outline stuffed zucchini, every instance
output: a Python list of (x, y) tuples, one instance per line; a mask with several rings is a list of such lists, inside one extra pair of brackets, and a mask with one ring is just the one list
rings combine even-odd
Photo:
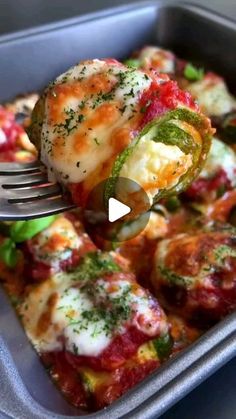
[(212, 143), (209, 154), (203, 169), (198, 177), (190, 186), (185, 193), (185, 196), (192, 201), (206, 202), (207, 203), (212, 202), (224, 195), (225, 192), (236, 188), (236, 156), (233, 150), (216, 137), (213, 137)]
[[(57, 371), (57, 361), (58, 367), (72, 370), (77, 376), (76, 392), (65, 392), (69, 400), (77, 394), (79, 382), (82, 388), (80, 395), (84, 394), (84, 403), (91, 403), (93, 398), (93, 406), (97, 408), (106, 406), (147, 375), (169, 356), (172, 345), (167, 318), (157, 301), (151, 294), (137, 283), (133, 274), (124, 272), (109, 253), (93, 252), (85, 255), (76, 267), (68, 272), (61, 272), (53, 275), (39, 284), (35, 284), (26, 291), (25, 296), (18, 307), (26, 332), (45, 363), (49, 362), (49, 369), (63, 392), (65, 387), (59, 382), (64, 378), (62, 371)], [(82, 407), (83, 403), (80, 399), (76, 404)]]
[(196, 231), (193, 233), (187, 233), (179, 234), (168, 239), (163, 240), (158, 244), (154, 260), (154, 267), (152, 277), (152, 282), (163, 307), (199, 325), (207, 326), (219, 320), (236, 308), (236, 278), (235, 274), (236, 262), (235, 229), (227, 225), (223, 225), (211, 226)]
[(170, 51), (156, 46), (147, 45), (140, 50), (135, 52), (131, 57), (125, 61), (125, 64), (131, 67), (141, 68), (144, 70), (148, 70), (153, 69), (159, 72), (159, 73), (163, 73), (173, 75), (176, 71), (176, 58), (174, 54)]
[[(182, 191), (197, 176), (207, 156), (213, 131), (209, 120), (203, 116), (189, 94), (180, 90), (176, 83), (164, 75), (160, 76), (151, 71), (146, 72), (125, 66), (114, 59), (85, 61), (73, 67), (59, 77), (47, 88), (34, 109), (30, 131), (31, 139), (40, 151), (41, 159), (48, 169), (49, 180), (57, 180), (70, 190), (74, 202), (80, 206), (84, 205), (90, 191), (102, 180), (107, 179), (106, 198), (113, 194), (119, 176), (133, 180), (146, 191), (152, 204), (163, 196)], [(132, 203), (132, 195), (135, 191), (129, 190), (127, 202)]]

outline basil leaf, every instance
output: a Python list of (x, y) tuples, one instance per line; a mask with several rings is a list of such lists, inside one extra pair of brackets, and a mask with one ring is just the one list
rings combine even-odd
[(181, 202), (177, 196), (173, 196), (171, 197), (170, 197), (166, 200), (165, 205), (168, 211), (170, 212), (174, 212), (178, 210), (181, 206)]
[(17, 262), (17, 250), (14, 242), (9, 238), (8, 238), (4, 240), (4, 241), (0, 246), (0, 258), (8, 267), (13, 268), (14, 268)]
[(97, 278), (103, 275), (120, 271), (120, 268), (112, 258), (109, 253), (93, 252), (95, 253), (90, 253), (86, 254), (79, 265), (78, 265), (74, 271), (72, 271), (73, 277), (76, 281), (80, 280), (82, 281), (86, 281)]
[(169, 356), (171, 352), (173, 345), (173, 341), (170, 335), (168, 333), (163, 336), (159, 337), (159, 338), (154, 340), (153, 343), (158, 356), (159, 360), (162, 361), (166, 360)]
[(136, 59), (133, 59), (132, 58), (125, 60), (124, 63), (126, 66), (133, 68), (139, 68), (140, 64), (140, 60)]
[(198, 68), (194, 66), (190, 63), (189, 63), (185, 66), (184, 73), (185, 78), (191, 81), (197, 81), (202, 80), (202, 79), (204, 76), (204, 69), (202, 68)]
[(13, 224), (10, 228), (10, 234), (11, 238), (15, 243), (19, 243), (24, 241), (30, 239), (42, 231), (46, 228), (55, 220), (57, 216), (53, 216), (45, 217), (43, 218), (25, 221), (18, 221)]

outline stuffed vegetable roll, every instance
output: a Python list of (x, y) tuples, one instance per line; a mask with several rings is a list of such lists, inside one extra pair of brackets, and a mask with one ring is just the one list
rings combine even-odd
[[(89, 193), (97, 184), (105, 179), (111, 179), (107, 182), (106, 193), (107, 198), (113, 194), (118, 177), (128, 178), (136, 182), (148, 194), (151, 205), (163, 196), (182, 191), (198, 174), (207, 156), (213, 131), (209, 121), (199, 110), (189, 93), (181, 91), (175, 81), (170, 81), (167, 75), (159, 75), (154, 71), (145, 71), (129, 68), (114, 59), (85, 61), (73, 67), (59, 77), (45, 90), (33, 112), (33, 121), (30, 129), (31, 139), (40, 151), (41, 159), (48, 169), (49, 180), (56, 180), (63, 184), (71, 193), (73, 201), (79, 206), (84, 206)], [(127, 201), (132, 205), (132, 196), (136, 191), (129, 188)]]
[(224, 195), (225, 192), (236, 188), (236, 156), (234, 151), (227, 145), (214, 136), (206, 162), (198, 178), (193, 182), (185, 193), (185, 196), (192, 201), (211, 202)]
[[(121, 267), (109, 253), (98, 252), (86, 253), (76, 268), (72, 269), (68, 272), (60, 272), (50, 277), (42, 283), (33, 285), (26, 291), (24, 300), (19, 304), (19, 311), (28, 336), (44, 361), (49, 362), (52, 375), (70, 400), (77, 394), (84, 395), (84, 400), (79, 399), (75, 404), (81, 406), (94, 400), (93, 406), (102, 407), (110, 403), (143, 378), (156, 367), (169, 355), (171, 348), (171, 339), (169, 335), (169, 325), (166, 317), (157, 300), (136, 282), (135, 277), (132, 273), (123, 272)], [(63, 374), (63, 368), (72, 372), (69, 377), (77, 376), (73, 392), (67, 392), (63, 381), (68, 375)]]
[(168, 239), (163, 240), (158, 244), (154, 261), (154, 267), (152, 277), (152, 283), (162, 304), (162, 306), (183, 317), (199, 325), (207, 326), (219, 320), (236, 308), (236, 274), (235, 276), (236, 261), (235, 228), (226, 225), (210, 226), (194, 232), (179, 234)]
[(143, 68), (143, 70), (147, 70), (154, 69), (160, 73), (164, 73), (172, 75), (176, 72), (176, 58), (174, 54), (170, 51), (156, 46), (147, 45), (140, 50), (135, 52), (131, 57), (125, 61), (125, 64), (131, 67)]

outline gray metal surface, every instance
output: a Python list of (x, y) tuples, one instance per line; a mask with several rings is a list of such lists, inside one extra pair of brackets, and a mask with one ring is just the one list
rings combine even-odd
[[(137, 2), (137, 0), (89, 0), (85, 1), (65, 0), (53, 0), (53, 6), (52, 1), (44, 0), (16, 0), (0, 0), (0, 34), (4, 34), (14, 32), (20, 30), (54, 22), (68, 18), (93, 12), (121, 5), (125, 5)], [(236, 19), (236, 5), (235, 0), (207, 0), (194, 0), (195, 3), (201, 6), (206, 6), (229, 17)], [(173, 3), (179, 4), (179, 0), (173, 0)]]
[(236, 386), (236, 358), (233, 358), (232, 360), (206, 380), (183, 399), (171, 408), (163, 415), (162, 414), (161, 419), (201, 419), (205, 418), (220, 419), (234, 419), (236, 416), (235, 392)]
[(37, 218), (47, 216), (68, 210), (75, 206), (68, 202), (62, 197), (62, 189), (58, 183), (49, 183), (46, 173), (39, 161), (36, 162), (23, 164), (15, 163), (0, 163), (0, 221), (13, 221)]
[[(119, 12), (107, 12), (89, 20), (84, 18), (74, 19), (67, 26), (65, 22), (50, 26), (50, 30), (34, 29), (30, 34), (22, 33), (20, 38), (13, 35), (0, 40), (0, 55), (1, 59), (0, 76), (1, 83), (0, 100), (7, 99), (19, 93), (40, 88), (56, 75), (82, 58), (109, 56), (123, 57), (128, 55), (132, 50), (149, 42), (159, 43), (172, 49), (184, 57), (190, 57), (220, 71), (232, 82), (236, 73), (236, 58), (226, 52), (225, 45), (229, 51), (233, 51), (236, 43), (236, 24), (207, 11), (191, 6), (169, 6), (165, 4), (151, 2), (147, 5), (124, 9)], [(207, 333), (194, 344), (166, 364), (108, 408), (88, 417), (95, 418), (156, 418), (164, 412), (192, 389), (235, 355), (236, 341), (236, 314), (233, 314)], [(80, 414), (77, 410), (67, 404), (52, 384), (29, 343), (14, 313), (3, 292), (0, 292), (0, 328), (2, 340), (0, 344), (0, 410), (6, 415), (19, 419), (32, 419), (67, 418)]]

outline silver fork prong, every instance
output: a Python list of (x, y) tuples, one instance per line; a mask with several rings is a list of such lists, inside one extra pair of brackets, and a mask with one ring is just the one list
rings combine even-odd
[(59, 197), (52, 198), (31, 202), (30, 205), (27, 203), (10, 204), (5, 201), (1, 206), (0, 217), (0, 221), (9, 220), (9, 221), (13, 220), (17, 221), (18, 220), (24, 220), (37, 218), (51, 215), (55, 214), (74, 208), (75, 206), (67, 202)]
[(9, 221), (29, 219), (46, 216), (59, 213), (71, 209), (76, 206), (66, 201), (62, 195), (62, 190), (59, 184), (51, 183), (48, 180), (45, 168), (41, 167), (40, 162), (33, 162), (31, 163), (22, 164), (14, 163), (0, 163), (0, 221), (9, 220)]
[(36, 187), (15, 189), (11, 188), (5, 190), (6, 196), (6, 200), (7, 198), (10, 203), (17, 203), (27, 201), (31, 201), (37, 199), (44, 199), (50, 197), (63, 195), (60, 186), (57, 184), (50, 184), (48, 185)]
[(39, 173), (27, 174), (21, 174), (12, 176), (6, 175), (8, 176), (4, 176), (0, 175), (0, 183), (2, 187), (6, 189), (9, 188), (22, 188), (36, 185), (41, 184), (47, 184), (49, 183), (47, 178), (46, 175), (41, 172), (37, 172)]
[(36, 162), (27, 163), (23, 164), (19, 163), (4, 163), (6, 162), (0, 163), (0, 175), (13, 175), (26, 173), (30, 173), (36, 171), (38, 171), (42, 169), (39, 161), (34, 161)]

